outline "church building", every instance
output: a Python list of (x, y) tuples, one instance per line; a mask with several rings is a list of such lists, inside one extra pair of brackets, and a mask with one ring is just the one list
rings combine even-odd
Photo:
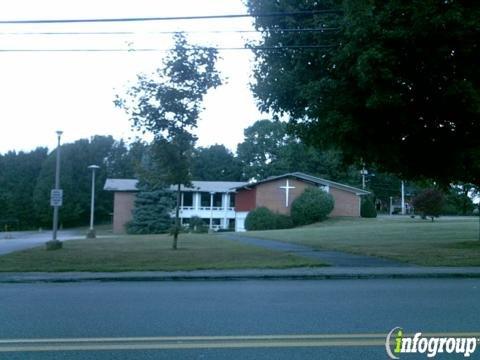
[[(210, 229), (214, 230), (231, 228), (237, 231), (245, 231), (244, 223), (248, 212), (258, 207), (266, 207), (275, 212), (288, 215), (293, 201), (308, 187), (318, 187), (332, 195), (335, 201), (335, 205), (330, 217), (340, 216), (355, 217), (360, 217), (361, 196), (368, 195), (368, 191), (301, 173), (296, 172), (268, 178), (254, 183), (238, 182), (212, 181), (192, 181), (192, 188), (182, 187), (180, 214), (182, 224), (188, 226), (189, 219), (194, 216), (200, 217)], [(114, 191), (113, 233), (125, 233), (125, 224), (132, 219), (132, 211), (137, 190), (137, 179), (107, 179), (103, 190)]]

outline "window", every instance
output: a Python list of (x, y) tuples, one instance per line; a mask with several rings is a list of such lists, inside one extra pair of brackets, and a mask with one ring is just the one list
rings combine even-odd
[(216, 207), (222, 207), (222, 193), (215, 193), (213, 197), (213, 206)]
[(184, 192), (183, 195), (183, 206), (186, 207), (193, 207), (193, 193), (191, 192)]
[(201, 192), (201, 207), (210, 207), (210, 193), (206, 192)]
[(230, 196), (229, 207), (233, 207), (231, 208), (235, 207), (235, 194), (231, 193), (233, 194), (230, 194)]

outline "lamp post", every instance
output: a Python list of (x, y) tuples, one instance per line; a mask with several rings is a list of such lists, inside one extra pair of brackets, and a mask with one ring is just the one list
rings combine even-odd
[(57, 137), (57, 146), (56, 161), (55, 182), (55, 186), (51, 193), (50, 204), (54, 207), (53, 218), (53, 229), (52, 240), (47, 242), (46, 245), (47, 250), (54, 250), (62, 248), (62, 244), (61, 241), (57, 240), (58, 224), (58, 215), (59, 207), (62, 206), (63, 200), (63, 193), (60, 187), (60, 166), (61, 136), (64, 132), (60, 131), (56, 131)]
[(91, 165), (87, 168), (92, 170), (92, 174), (91, 195), (91, 202), (90, 221), (90, 225), (89, 230), (87, 234), (87, 238), (96, 238), (96, 234), (94, 228), (94, 214), (95, 194), (95, 171), (100, 168), (99, 166), (95, 165)]

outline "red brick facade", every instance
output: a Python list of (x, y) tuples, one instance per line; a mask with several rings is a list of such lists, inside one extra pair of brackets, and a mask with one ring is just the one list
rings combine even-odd
[[(288, 178), (289, 186), (294, 188), (289, 190), (288, 206), (286, 206), (286, 190), (280, 187), (285, 187), (287, 178), (277, 179), (271, 181), (263, 182), (253, 186), (250, 190), (244, 189), (239, 189), (236, 195), (236, 211), (249, 211), (258, 207), (266, 207), (275, 212), (288, 215), (293, 201), (304, 192), (307, 187), (314, 187), (314, 184), (291, 177)], [(360, 204), (361, 198), (355, 193), (337, 188), (330, 187), (329, 192), (333, 197), (335, 201), (335, 206), (330, 216), (343, 216), (360, 217)]]
[(114, 206), (113, 229), (114, 233), (126, 233), (125, 224), (132, 220), (132, 211), (134, 207), (134, 202), (136, 197), (136, 193), (132, 192), (115, 192), (114, 197)]
[(256, 206), (256, 188), (253, 188), (249, 189), (239, 189), (237, 193), (235, 195), (235, 210), (238, 211), (249, 211), (253, 210)]

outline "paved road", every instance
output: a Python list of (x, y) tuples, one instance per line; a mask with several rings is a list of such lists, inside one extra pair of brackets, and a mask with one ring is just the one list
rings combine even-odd
[[(0, 352), (1, 359), (258, 359), (386, 359), (385, 350), (381, 345), (384, 334), (398, 325), (410, 332), (479, 332), (480, 280), (474, 279), (450, 280), (398, 280), (281, 281), (254, 281), (152, 282), (49, 284), (0, 284), (0, 339), (37, 339), (70, 338), (74, 351), (68, 351), (57, 339), (56, 350), (63, 347), (63, 351), (15, 352)], [(344, 334), (373, 334), (379, 334), (380, 343), (375, 346), (346, 346), (281, 347), (293, 340), (274, 340), (258, 337), (268, 335), (299, 336), (305, 341), (307, 335)], [(168, 345), (174, 349), (165, 349), (166, 337), (183, 337)], [(134, 349), (147, 342), (157, 349)], [(100, 352), (95, 346), (114, 346)], [(15, 345), (21, 349), (30, 344), (20, 342)], [(191, 336), (204, 336), (203, 340), (192, 340)], [(216, 344), (214, 348), (201, 348), (205, 344)], [(217, 336), (238, 336), (226, 339)], [(96, 338), (82, 342), (77, 339)], [(155, 337), (155, 339), (142, 339), (138, 337)], [(44, 350), (48, 344), (39, 344)]]
[(366, 256), (351, 254), (345, 252), (328, 250), (319, 250), (303, 245), (272, 240), (262, 239), (236, 234), (225, 234), (224, 237), (231, 240), (240, 242), (244, 244), (257, 246), (273, 250), (293, 253), (297, 255), (321, 261), (331, 266), (342, 267), (398, 267), (411, 266), (408, 264), (370, 256)]
[[(24, 231), (20, 232), (10, 232), (6, 233), (2, 232), (0, 234), (0, 256), (15, 251), (27, 249), (41, 245), (52, 238), (52, 231), (44, 231), (40, 232), (36, 231)], [(78, 230), (63, 230), (58, 232), (58, 240), (77, 239), (81, 239), (85, 238), (85, 234), (81, 234)]]

